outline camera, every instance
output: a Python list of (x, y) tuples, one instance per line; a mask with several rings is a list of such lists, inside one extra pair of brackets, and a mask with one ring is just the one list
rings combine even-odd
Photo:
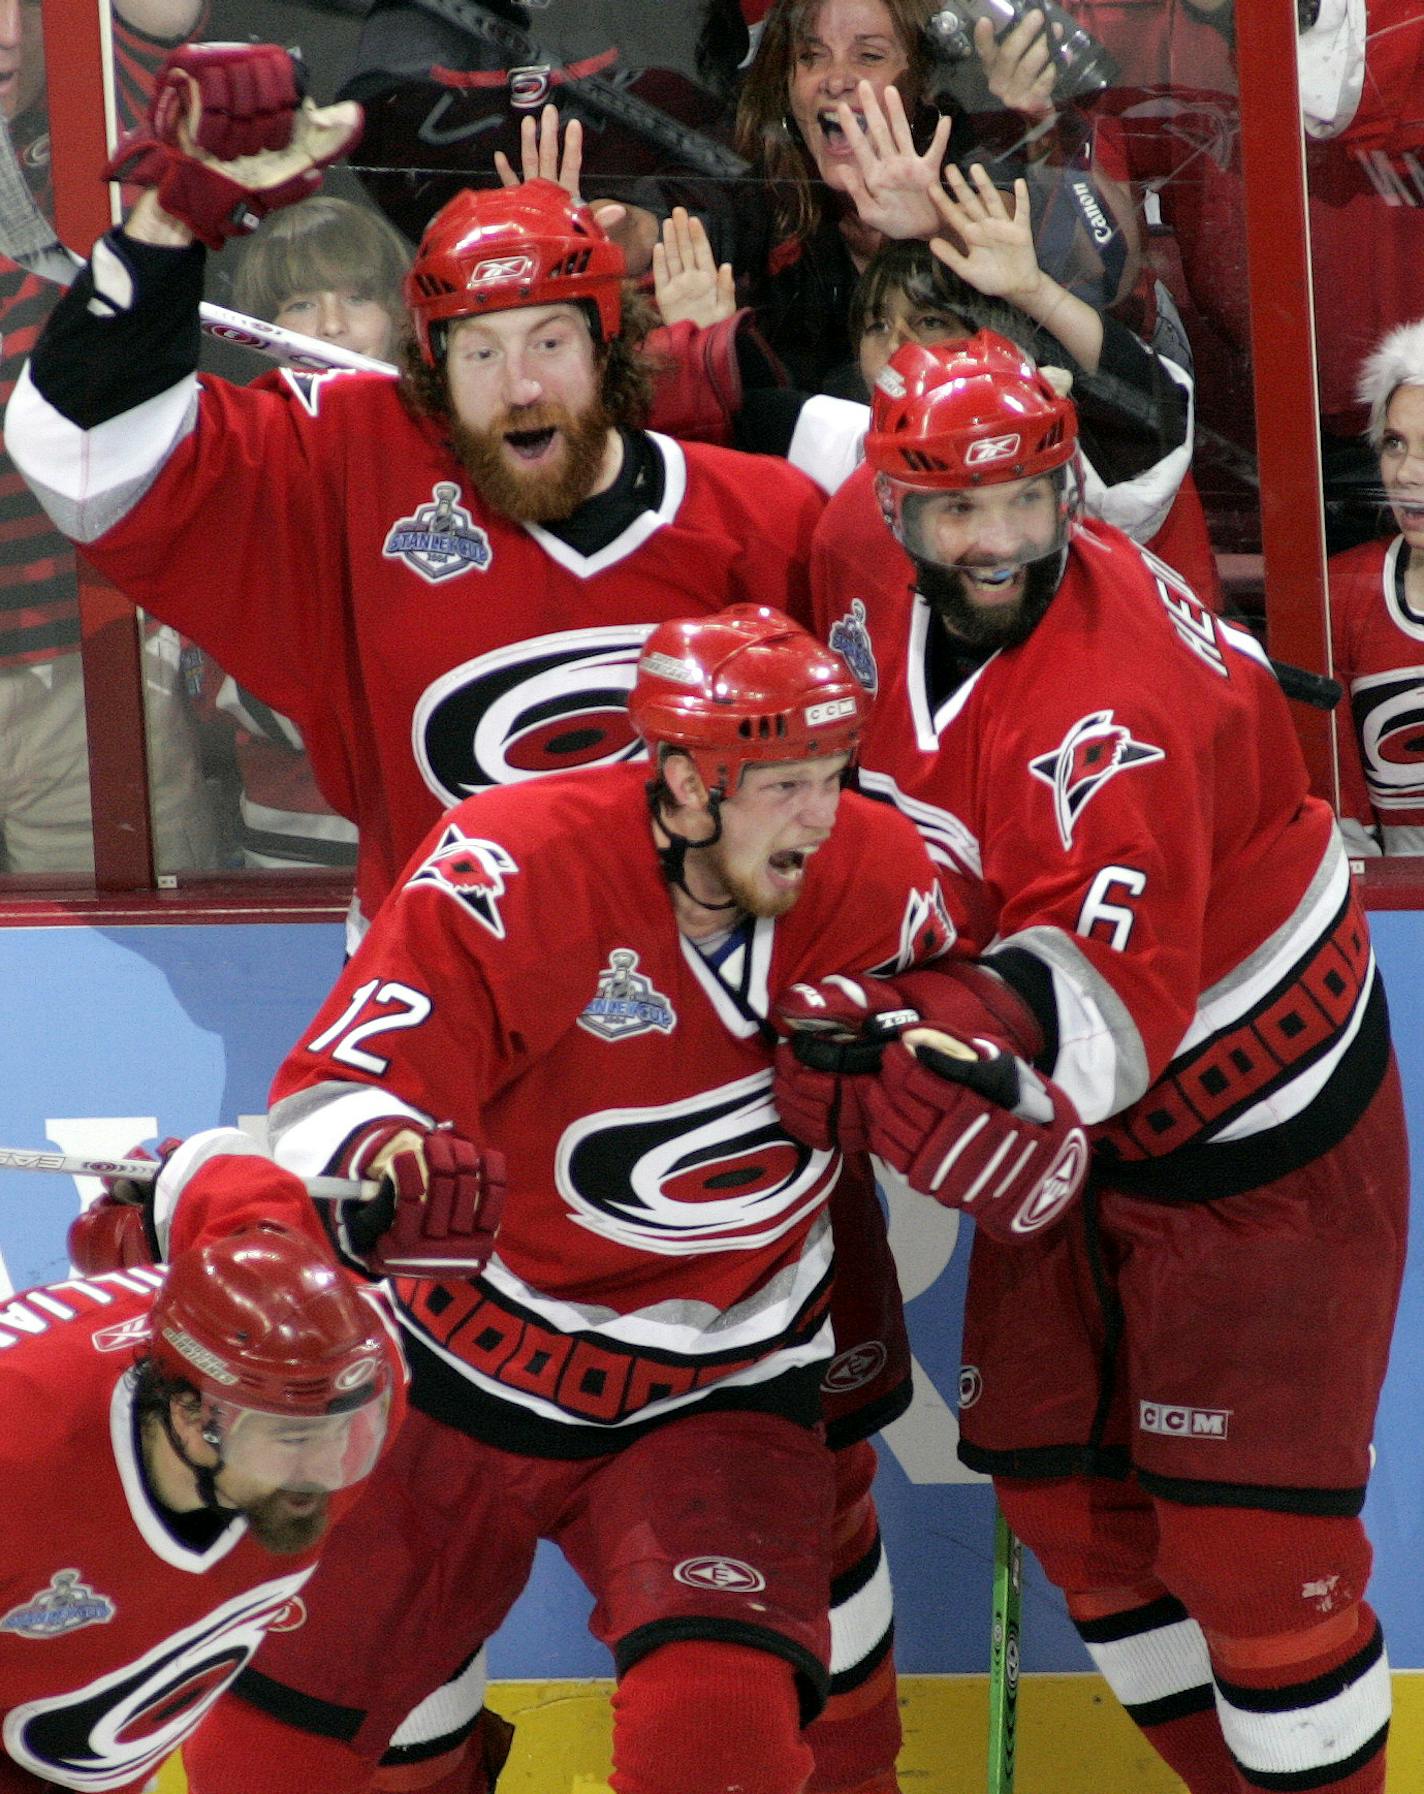
[(1064, 102), (1091, 97), (1114, 85), (1119, 75), (1117, 64), (1105, 47), (1054, 0), (952, 0), (928, 19), (923, 29), (927, 46), (937, 61), (958, 63), (974, 56), (973, 31), (980, 17), (990, 20), (996, 41), (1000, 41), (1034, 10), (1043, 15), (1050, 54), (1056, 66), (1053, 99)]

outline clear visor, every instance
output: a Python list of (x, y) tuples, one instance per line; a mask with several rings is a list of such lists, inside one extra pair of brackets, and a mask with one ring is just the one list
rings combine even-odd
[(376, 1463), (385, 1440), (390, 1412), (390, 1391), (383, 1391), (361, 1406), (340, 1413), (320, 1416), (278, 1415), (223, 1402), (211, 1403), (211, 1413), (221, 1432), (221, 1451), (225, 1467), (257, 1485), (275, 1489), (319, 1489), (331, 1492), (351, 1486), (367, 1476)]
[(949, 570), (980, 573), (1002, 570), (1010, 574), (1031, 563), (1062, 553), (1081, 508), (1075, 467), (1070, 463), (1046, 473), (983, 486), (941, 491), (912, 486), (884, 473), (877, 476), (877, 491), (889, 527), (913, 560)]

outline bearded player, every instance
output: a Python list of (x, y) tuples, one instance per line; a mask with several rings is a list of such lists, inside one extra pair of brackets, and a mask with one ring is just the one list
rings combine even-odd
[(330, 1523), (345, 1514), (401, 1422), (405, 1373), (391, 1320), (338, 1266), (304, 1188), (233, 1129), (193, 1137), (166, 1165), (155, 1205), (172, 1262), (166, 1273), (111, 1249), (110, 1224), (139, 1227), (139, 1212), (100, 1205), (76, 1222), (71, 1246), (80, 1263), (128, 1261), (126, 1267), (16, 1294), (5, 1307), (0, 1341), (0, 1789), (9, 1794), (49, 1787), (139, 1790), (250, 1659), (269, 1629), (294, 1622)]
[[(985, 331), (964, 344), (900, 350), (879, 377), (867, 447), (888, 528), (832, 501), (818, 535), (814, 573), (821, 622), (877, 697), (863, 740), (862, 786), (911, 815), (970, 910), (979, 963), (914, 978), (919, 1010), (982, 1056), (1013, 1052), (1048, 1074), (1090, 1127), (1095, 1163), (1087, 1197), (1060, 1229), (1005, 1246), (978, 1230), (967, 1299), (961, 1457), (993, 1478), (1003, 1511), (1058, 1585), (1097, 1665), (1155, 1747), (1195, 1794), (1303, 1787), (1339, 1794), (1382, 1794), (1391, 1691), (1380, 1625), (1365, 1596), (1372, 1556), (1360, 1516), (1403, 1259), (1408, 1182), (1405, 1130), (1383, 991), (1332, 813), (1313, 797), (1284, 701), (1255, 639), (1214, 617), (1172, 570), (1108, 526), (1079, 518), (1075, 413), (1013, 346)], [(783, 1110), (813, 1144), (853, 1128), (918, 1188), (981, 1204), (988, 1185), (955, 1085), (927, 1078), (900, 1043), (884, 1051), (879, 1074), (836, 1077), (787, 1060)], [(801, 1017), (844, 1026), (912, 993), (829, 987)]]

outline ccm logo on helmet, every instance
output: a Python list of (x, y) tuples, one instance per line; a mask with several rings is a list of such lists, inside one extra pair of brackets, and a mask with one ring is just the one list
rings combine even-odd
[(804, 714), (806, 723), (813, 728), (854, 714), (856, 709), (855, 699), (847, 697), (823, 702), (806, 707)]
[(981, 439), (971, 444), (965, 453), (965, 464), (971, 466), (1011, 459), (1019, 453), (1022, 437), (1016, 433), (1011, 435)]
[(488, 259), (476, 265), (469, 276), (467, 284), (472, 286), (527, 279), (535, 273), (535, 261), (527, 255), (520, 256)]

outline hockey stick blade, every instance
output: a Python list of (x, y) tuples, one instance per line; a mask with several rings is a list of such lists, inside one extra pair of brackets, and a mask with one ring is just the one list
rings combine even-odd
[(397, 375), (399, 370), (391, 363), (204, 301), (200, 306), (200, 325), (205, 334), (260, 354), (283, 365), (310, 372), (345, 370)]
[(1019, 1682), (1022, 1579), (1022, 1546), (996, 1503), (990, 1674), (987, 1794), (1013, 1794), (1016, 1769), (1017, 1703)]
[[(0, 1148), (0, 1170), (43, 1172), (125, 1179), (141, 1184), (154, 1182), (162, 1166), (154, 1160), (130, 1158), (90, 1158), (42, 1150)], [(321, 1176), (303, 1180), (309, 1196), (319, 1201), (372, 1200), (380, 1194), (380, 1182)]]

